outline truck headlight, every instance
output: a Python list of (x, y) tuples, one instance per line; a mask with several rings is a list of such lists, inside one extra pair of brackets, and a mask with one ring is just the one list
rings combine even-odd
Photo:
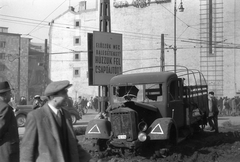
[(142, 142), (146, 141), (147, 137), (146, 133), (142, 132), (141, 131), (138, 135), (138, 140)]
[(143, 131), (143, 132), (147, 130), (147, 123), (143, 121), (141, 121), (138, 125), (138, 127), (139, 131)]

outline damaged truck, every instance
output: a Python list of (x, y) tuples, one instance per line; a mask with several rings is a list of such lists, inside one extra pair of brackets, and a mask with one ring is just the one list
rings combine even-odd
[(88, 149), (94, 152), (103, 153), (109, 152), (123, 154), (129, 153), (135, 155), (141, 154), (145, 152), (144, 149), (149, 148), (153, 149), (153, 156), (161, 156), (165, 154), (167, 149), (182, 141), (194, 133), (202, 130), (207, 123), (208, 109), (208, 87), (205, 79), (201, 71), (184, 68), (180, 68), (175, 72), (172, 70), (160, 72), (146, 72), (125, 74), (117, 75), (110, 80), (109, 91), (109, 99), (110, 105), (106, 111), (107, 117), (103, 119), (95, 119), (90, 121), (86, 129), (85, 136), (86, 140), (91, 141), (91, 145)]

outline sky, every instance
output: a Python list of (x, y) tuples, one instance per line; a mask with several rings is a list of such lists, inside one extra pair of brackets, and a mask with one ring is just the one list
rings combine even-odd
[(8, 27), (8, 32), (13, 33), (22, 34), (22, 37), (28, 37), (32, 38), (32, 42), (40, 43), (44, 43), (44, 39), (48, 39), (49, 26), (47, 24), (67, 10), (69, 6), (77, 7), (80, 0), (0, 0), (0, 27)]

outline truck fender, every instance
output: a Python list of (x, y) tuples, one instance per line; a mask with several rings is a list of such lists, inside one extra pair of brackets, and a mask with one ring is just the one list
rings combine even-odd
[(104, 139), (109, 139), (110, 137), (111, 129), (111, 125), (110, 121), (109, 121), (105, 119), (94, 119), (90, 121), (89, 122), (87, 126), (85, 134), (85, 138)]
[(150, 140), (165, 140), (170, 138), (171, 137), (171, 133), (174, 132), (176, 136), (178, 132), (177, 131), (175, 121), (171, 118), (158, 118), (151, 124), (147, 131), (148, 136)]

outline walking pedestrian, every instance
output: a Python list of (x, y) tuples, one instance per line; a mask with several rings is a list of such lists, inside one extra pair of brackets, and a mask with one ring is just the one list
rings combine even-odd
[(236, 116), (237, 114), (237, 104), (236, 99), (234, 96), (231, 100), (232, 110), (231, 108), (232, 112), (231, 110), (231, 116)]
[(85, 162), (90, 161), (91, 157), (81, 146), (77, 141), (75, 134), (73, 130), (70, 114), (62, 108), (66, 103), (67, 98), (68, 100), (68, 94), (67, 96), (68, 89), (72, 85), (66, 80), (62, 81), (58, 81), (52, 82), (46, 87), (45, 92), (45, 96), (47, 96), (49, 100), (39, 109), (32, 111), (28, 114), (26, 123), (25, 132), (22, 142), (21, 146), (20, 157), (21, 162), (80, 162)]
[(222, 114), (223, 106), (223, 98), (221, 96), (218, 100), (218, 101), (219, 114)]
[(223, 114), (228, 116), (229, 114), (230, 116), (230, 109), (229, 100), (227, 96), (223, 99)]
[(217, 134), (218, 132), (218, 116), (219, 112), (218, 107), (217, 100), (214, 95), (214, 92), (209, 92), (209, 118), (208, 116), (209, 125), (210, 125), (212, 129), (210, 130), (212, 131), (214, 130)]
[(17, 122), (13, 111), (13, 108), (9, 105), (8, 104), (12, 96), (10, 87), (8, 82), (0, 82), (0, 158), (2, 162), (19, 162), (19, 138)]

